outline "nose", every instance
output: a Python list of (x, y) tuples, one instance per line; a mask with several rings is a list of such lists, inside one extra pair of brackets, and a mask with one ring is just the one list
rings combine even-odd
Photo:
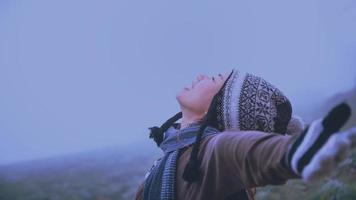
[(201, 74), (197, 76), (197, 80), (200, 81), (204, 79), (204, 78), (208, 78), (206, 77), (208, 76)]

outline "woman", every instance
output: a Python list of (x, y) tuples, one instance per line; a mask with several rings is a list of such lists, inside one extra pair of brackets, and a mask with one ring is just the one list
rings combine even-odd
[[(351, 115), (349, 105), (341, 104), (334, 108), (325, 118), (314, 121), (310, 126), (300, 133), (293, 136), (286, 135), (292, 112), (291, 104), (282, 92), (266, 81), (259, 77), (234, 70), (214, 78), (200, 74), (190, 87), (186, 87), (177, 94), (176, 98), (182, 110), (159, 127), (152, 127), (150, 136), (165, 153), (163, 157), (157, 161), (146, 176), (145, 180), (138, 190), (135, 199), (191, 199), (198, 200), (253, 199), (253, 188), (270, 184), (284, 184), (288, 179), (297, 178), (302, 178), (306, 181), (316, 180), (329, 174), (336, 164), (345, 158), (348, 152), (356, 143), (356, 128), (335, 135)], [(174, 123), (181, 118), (181, 123)]]

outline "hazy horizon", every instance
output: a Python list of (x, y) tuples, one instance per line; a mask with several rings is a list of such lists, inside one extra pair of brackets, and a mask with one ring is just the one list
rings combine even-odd
[(149, 144), (147, 127), (158, 125), (180, 110), (175, 98), (176, 93), (201, 73), (211, 75), (227, 71), (235, 68), (261, 76), (281, 89), (292, 102), (296, 114), (308, 112), (334, 94), (350, 89), (356, 85), (356, 2), (351, 0), (331, 1), (320, 0), (289, 2), (280, 0), (264, 1), (215, 2), (210, 0), (201, 2), (133, 1), (122, 0), (90, 1), (3, 0), (0, 5), (0, 165), (20, 161), (103, 148), (107, 146), (126, 146), (138, 142)]

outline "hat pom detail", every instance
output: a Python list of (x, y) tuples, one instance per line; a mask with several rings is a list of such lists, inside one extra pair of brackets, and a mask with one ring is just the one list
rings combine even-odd
[(163, 134), (160, 128), (156, 126), (148, 128), (150, 129), (150, 131), (149, 138), (153, 138), (157, 145), (158, 146), (162, 143), (163, 139)]
[(305, 128), (305, 124), (302, 118), (298, 116), (294, 115), (293, 115), (287, 126), (287, 131), (286, 129), (287, 134), (291, 135), (301, 133)]

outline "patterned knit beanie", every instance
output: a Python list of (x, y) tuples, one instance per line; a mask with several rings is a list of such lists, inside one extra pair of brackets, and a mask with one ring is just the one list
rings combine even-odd
[(219, 130), (256, 130), (271, 133), (271, 132), (285, 134), (287, 129), (288, 124), (291, 118), (292, 110), (290, 102), (282, 92), (274, 86), (262, 78), (248, 73), (244, 73), (234, 69), (231, 75), (226, 82), (222, 91), (217, 97), (217, 101), (215, 111), (215, 115), (216, 125)]
[(292, 110), (291, 104), (281, 91), (263, 79), (248, 73), (243, 73), (237, 70), (233, 70), (218, 92), (214, 97), (210, 106), (207, 114), (204, 119), (198, 134), (197, 133), (196, 141), (193, 147), (190, 158), (183, 172), (183, 179), (189, 182), (197, 182), (200, 176), (200, 161), (198, 157), (199, 148), (202, 137), (203, 130), (209, 125), (217, 128), (221, 131), (228, 130), (255, 130), (272, 133), (286, 134), (288, 125), (291, 118)]

